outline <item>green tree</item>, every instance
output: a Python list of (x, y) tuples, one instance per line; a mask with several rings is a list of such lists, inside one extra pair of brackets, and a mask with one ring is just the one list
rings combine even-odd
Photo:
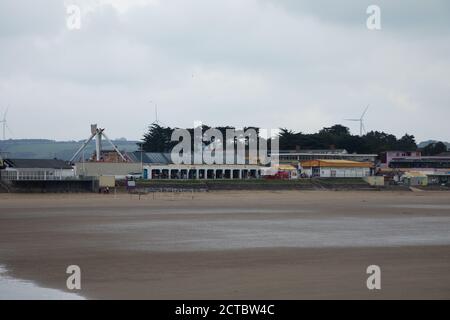
[(144, 134), (143, 141), (143, 150), (146, 152), (170, 152), (176, 142), (171, 142), (171, 135), (173, 130), (169, 127), (163, 127), (158, 124), (154, 123), (154, 124), (150, 125), (147, 133)]
[(442, 142), (437, 142), (435, 143), (431, 143), (429, 144), (425, 147), (421, 149), (423, 155), (428, 156), (434, 156), (447, 151), (447, 146)]
[(403, 137), (398, 140), (396, 146), (397, 147), (396, 149), (404, 151), (412, 151), (417, 150), (417, 145), (415, 139), (416, 138), (412, 135), (405, 134)]
[[(330, 127), (326, 127), (316, 133), (307, 134), (300, 132), (296, 132), (287, 128), (281, 128), (279, 135), (280, 150), (313, 149), (326, 149), (333, 146), (338, 149), (345, 149), (351, 153), (369, 153), (378, 154), (384, 151), (393, 150), (399, 150), (410, 151), (417, 150), (417, 145), (414, 136), (406, 134), (398, 140), (395, 135), (383, 132), (375, 131), (371, 131), (361, 137), (357, 135), (352, 135), (347, 127), (337, 124)], [(157, 124), (152, 124), (143, 139), (143, 149), (147, 152), (170, 152), (173, 147), (177, 142), (171, 142), (171, 136), (173, 129), (169, 127), (163, 127)], [(424, 150), (424, 154), (436, 154), (446, 151), (446, 146), (442, 143), (436, 143), (435, 145), (429, 146)], [(230, 126), (216, 127), (222, 133), (224, 148), (226, 145), (226, 130), (235, 128)], [(192, 138), (194, 138), (194, 128), (188, 128)], [(203, 125), (202, 130), (205, 131), (211, 127)], [(254, 128), (259, 136), (259, 128), (253, 127), (246, 128)], [(255, 139), (258, 137), (251, 137), (250, 139)], [(246, 143), (250, 142), (247, 137)], [(269, 146), (272, 141), (269, 139)]]
[(326, 127), (319, 131), (319, 134), (325, 135), (338, 136), (350, 136), (350, 132), (349, 128), (339, 124), (337, 124), (330, 127)]

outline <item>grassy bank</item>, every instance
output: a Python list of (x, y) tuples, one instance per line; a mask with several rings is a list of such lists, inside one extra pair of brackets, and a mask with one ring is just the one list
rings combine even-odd
[(265, 190), (269, 189), (274, 190), (278, 189), (282, 190), (291, 189), (344, 189), (367, 188), (368, 184), (361, 178), (330, 178), (328, 179), (309, 179), (287, 180), (279, 180), (257, 179), (241, 180), (237, 179), (233, 180), (229, 179), (205, 180), (141, 180), (137, 182), (137, 188), (205, 188), (211, 190), (255, 189)]

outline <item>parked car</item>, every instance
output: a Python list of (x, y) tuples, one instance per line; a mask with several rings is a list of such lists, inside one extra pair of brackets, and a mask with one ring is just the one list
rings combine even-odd
[(141, 172), (133, 172), (135, 173), (130, 173), (126, 175), (126, 179), (129, 180), (138, 180), (143, 178), (143, 176)]

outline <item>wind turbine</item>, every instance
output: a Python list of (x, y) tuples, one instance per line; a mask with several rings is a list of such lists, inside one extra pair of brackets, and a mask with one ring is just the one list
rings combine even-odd
[(7, 128), (9, 132), (12, 133), (10, 128), (9, 127), (7, 123), (6, 117), (8, 112), (9, 107), (7, 107), (3, 114), (3, 118), (0, 121), (0, 122), (2, 125), (3, 140), (6, 140), (6, 130)]
[(366, 130), (364, 124), (364, 117), (369, 107), (369, 104), (365, 109), (360, 118), (356, 119), (345, 119), (343, 120), (350, 121), (359, 122), (360, 124), (360, 136), (364, 135), (363, 134), (363, 130), (365, 132)]
[(98, 128), (96, 124), (92, 124), (91, 127), (91, 135), (83, 144), (74, 155), (70, 160), (70, 162), (73, 162), (76, 158), (87, 146), (95, 137), (96, 145), (96, 160), (98, 161), (102, 160), (101, 159), (102, 139), (103, 137), (110, 143), (113, 148), (120, 156), (125, 163), (127, 161), (125, 157), (106, 135), (104, 132), (105, 129)]
[(157, 103), (152, 100), (150, 100), (149, 103), (154, 104), (155, 117), (155, 121), (152, 124), (152, 125), (155, 124), (159, 126), (165, 126), (165, 124), (163, 122), (159, 121), (158, 114), (158, 107)]
[(152, 100), (149, 101), (150, 104), (154, 104), (155, 119), (153, 123), (151, 124), (159, 124), (158, 116), (157, 103)]

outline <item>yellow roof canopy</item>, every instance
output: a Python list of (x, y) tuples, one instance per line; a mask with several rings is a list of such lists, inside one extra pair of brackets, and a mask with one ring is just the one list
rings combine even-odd
[(290, 165), (280, 165), (276, 166), (277, 169), (281, 171), (286, 171), (297, 170), (294, 166)]
[(322, 160), (315, 160), (301, 161), (301, 166), (304, 167), (329, 167), (338, 168), (336, 167), (343, 168), (352, 168), (356, 167), (361, 168), (372, 168), (374, 165), (370, 162), (363, 162), (344, 160), (329, 160), (326, 159)]

